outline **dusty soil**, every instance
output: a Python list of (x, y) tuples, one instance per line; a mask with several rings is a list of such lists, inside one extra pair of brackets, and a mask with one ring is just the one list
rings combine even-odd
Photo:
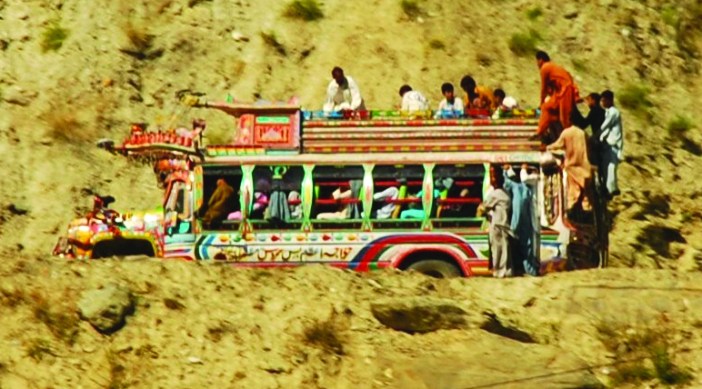
[[(595, 379), (612, 386), (641, 387), (637, 380), (654, 383), (694, 376), (688, 385), (699, 388), (700, 267), (702, 263), (702, 189), (696, 181), (702, 162), (700, 49), (702, 8), (696, 0), (545, 1), (539, 6), (525, 0), (453, 2), (417, 1), (417, 12), (408, 17), (398, 1), (349, 2), (328, 0), (322, 4), (324, 18), (309, 22), (283, 17), (286, 1), (165, 0), (152, 1), (0, 0), (0, 149), (5, 169), (0, 176), (0, 252), (2, 276), (0, 387), (52, 387), (328, 387), (465, 388), (476, 387), (577, 387)], [(134, 120), (165, 126), (188, 123), (196, 115), (208, 120), (207, 142), (229, 140), (230, 119), (197, 111), (185, 112), (175, 104), (174, 92), (186, 88), (205, 92), (213, 100), (229, 94), (242, 101), (285, 100), (296, 94), (307, 109), (320, 107), (331, 68), (339, 64), (358, 81), (369, 108), (388, 108), (398, 104), (397, 88), (407, 82), (438, 103), (440, 84), (471, 73), (482, 85), (504, 88), (524, 105), (533, 107), (538, 99), (539, 77), (532, 56), (518, 56), (509, 46), (514, 36), (534, 30), (542, 37), (535, 43), (572, 72), (584, 92), (613, 89), (624, 117), (626, 161), (620, 167), (622, 194), (611, 206), (616, 218), (612, 233), (612, 266), (624, 268), (499, 282), (488, 279), (436, 281), (409, 274), (359, 275), (315, 267), (281, 272), (242, 271), (190, 263), (157, 263), (143, 260), (69, 264), (45, 258), (68, 221), (88, 208), (91, 191), (115, 195), (120, 210), (158, 207), (161, 198), (150, 168), (115, 158), (93, 147), (96, 138), (121, 138)], [(427, 295), (450, 299), (467, 311), (473, 327), (410, 335), (383, 327), (370, 313), (369, 304), (377, 299)], [(140, 302), (125, 328), (110, 336), (101, 335), (75, 314), (79, 293), (112, 281), (129, 286)], [(491, 312), (522, 341), (485, 331), (500, 327), (484, 322)], [(665, 365), (667, 354), (677, 367), (671, 378), (655, 369)], [(641, 360), (641, 364), (609, 365), (626, 359)]]
[[(54, 259), (8, 258), (0, 264), (0, 337), (3, 352), (0, 356), (0, 386), (4, 388), (113, 388), (136, 387), (188, 388), (199, 387), (274, 388), (304, 387), (333, 388), (371, 387), (376, 388), (598, 387), (597, 383), (623, 387), (642, 387), (625, 373), (630, 365), (649, 367), (658, 362), (648, 348), (658, 344), (673, 365), (667, 369), (693, 376), (684, 380), (692, 387), (702, 386), (702, 312), (702, 274), (656, 270), (609, 269), (509, 280), (477, 279), (436, 280), (417, 274), (392, 271), (363, 274), (316, 266), (280, 271), (243, 270), (222, 266), (135, 258), (122, 261), (64, 262)], [(371, 305), (378, 302), (393, 303), (435, 298), (466, 310), (467, 323), (462, 327), (413, 335), (385, 327), (371, 314)], [(136, 308), (121, 330), (104, 336), (78, 317), (76, 305), (82, 293), (112, 283), (125, 286), (136, 296)], [(661, 377), (645, 381), (655, 384)]]

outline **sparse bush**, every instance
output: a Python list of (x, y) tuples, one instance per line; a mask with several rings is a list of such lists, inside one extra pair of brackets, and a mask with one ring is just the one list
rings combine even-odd
[(30, 295), (34, 305), (32, 309), (35, 318), (44, 323), (53, 335), (60, 340), (70, 345), (74, 343), (78, 334), (78, 329), (79, 321), (76, 315), (72, 312), (63, 312), (56, 307), (51, 305), (47, 299), (41, 294), (35, 292)]
[(660, 11), (663, 22), (677, 29), (679, 24), (679, 15), (677, 10), (673, 6), (669, 5), (664, 5)]
[(27, 344), (26, 355), (36, 361), (41, 361), (47, 355), (55, 355), (55, 351), (52, 349), (51, 344), (48, 340), (44, 339), (34, 339)]
[(260, 34), (265, 44), (276, 50), (279, 54), (284, 56), (288, 54), (287, 53), (285, 46), (280, 42), (277, 36), (274, 31), (267, 32), (263, 31)]
[(83, 125), (78, 119), (75, 112), (67, 108), (54, 106), (42, 116), (47, 126), (48, 135), (53, 139), (72, 142), (73, 141), (86, 141), (91, 139), (93, 134), (85, 129)]
[(509, 41), (509, 49), (515, 54), (519, 56), (526, 56), (534, 54), (537, 50), (537, 45), (542, 39), (541, 35), (536, 30), (530, 29), (529, 31), (525, 32), (516, 33), (512, 35)]
[(657, 379), (666, 384), (675, 385), (688, 383), (693, 377), (689, 371), (674, 364), (670, 353), (675, 351), (672, 343), (665, 328), (635, 329), (631, 328), (624, 330), (615, 328), (606, 324), (601, 324), (597, 328), (602, 342), (609, 351), (615, 354), (615, 372), (612, 376), (615, 386), (623, 384), (635, 384), (650, 380)]
[(61, 48), (65, 39), (67, 38), (69, 31), (63, 28), (59, 24), (54, 24), (45, 30), (43, 34), (41, 47), (44, 52), (50, 51), (55, 51)]
[(649, 99), (649, 89), (640, 85), (632, 85), (625, 86), (619, 94), (618, 98), (622, 106), (632, 110), (636, 113), (647, 113), (649, 108), (653, 106), (653, 104)]
[(345, 355), (344, 342), (341, 336), (341, 328), (331, 317), (329, 320), (316, 322), (305, 329), (303, 333), (303, 339), (305, 343), (321, 349), (326, 352), (338, 355)]
[(693, 129), (693, 124), (691, 120), (687, 117), (680, 115), (678, 115), (668, 123), (667, 129), (670, 135), (675, 137), (684, 136), (692, 127)]
[(284, 12), (284, 16), (291, 18), (299, 19), (307, 21), (312, 21), (320, 19), (324, 17), (324, 15), (321, 8), (316, 0), (295, 0), (288, 4)]
[(420, 5), (420, 0), (401, 0), (400, 4), (401, 8), (407, 17), (414, 19), (424, 14), (424, 11)]
[(572, 62), (574, 69), (580, 72), (585, 72), (588, 70), (587, 61), (583, 59), (577, 58), (572, 58)]
[(154, 40), (155, 36), (149, 32), (147, 28), (140, 24), (134, 24), (130, 22), (123, 27), (123, 32), (128, 41), (128, 45), (122, 48), (121, 51), (133, 57), (141, 60), (157, 58), (163, 54), (163, 49), (157, 49), (153, 47)]
[(433, 49), (437, 50), (441, 50), (445, 48), (446, 47), (445, 43), (441, 40), (437, 39), (433, 39), (429, 42), (429, 46)]
[(543, 11), (541, 7), (539, 6), (535, 6), (537, 7), (530, 8), (526, 13), (528, 19), (533, 21), (537, 19), (541, 16), (543, 15)]

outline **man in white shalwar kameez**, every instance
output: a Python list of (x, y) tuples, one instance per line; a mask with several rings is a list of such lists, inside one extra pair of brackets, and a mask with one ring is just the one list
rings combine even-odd
[(345, 76), (343, 70), (339, 67), (335, 67), (332, 71), (333, 80), (330, 81), (327, 90), (327, 98), (323, 106), (323, 111), (328, 112), (336, 112), (344, 110), (349, 110), (362, 111), (366, 110), (358, 85), (350, 76)]

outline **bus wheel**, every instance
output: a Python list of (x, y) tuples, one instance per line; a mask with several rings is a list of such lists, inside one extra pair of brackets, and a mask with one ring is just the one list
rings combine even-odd
[(423, 274), (436, 278), (450, 278), (463, 276), (461, 270), (455, 265), (446, 261), (433, 259), (428, 259), (426, 260), (420, 260), (408, 266), (406, 270), (414, 270)]

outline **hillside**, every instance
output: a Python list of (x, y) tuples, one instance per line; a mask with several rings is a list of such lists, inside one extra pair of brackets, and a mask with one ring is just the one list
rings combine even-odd
[[(156, 124), (186, 123), (203, 112), (184, 113), (175, 103), (174, 92), (187, 88), (204, 92), (212, 99), (222, 99), (228, 92), (241, 101), (282, 100), (298, 95), (305, 107), (320, 107), (331, 68), (338, 64), (358, 80), (369, 107), (386, 108), (398, 104), (397, 88), (408, 82), (437, 104), (442, 81), (458, 82), (463, 74), (472, 74), (480, 84), (503, 88), (527, 106), (536, 104), (539, 85), (538, 73), (531, 54), (516, 55), (534, 46), (547, 50), (555, 61), (569, 67), (584, 92), (614, 89), (624, 116), (626, 162), (620, 167), (623, 195), (612, 204), (616, 217), (611, 250), (614, 265), (693, 269), (699, 265), (702, 217), (695, 172), (700, 165), (702, 137), (699, 131), (701, 29), (695, 21), (702, 13), (697, 1), (599, 1), (585, 5), (575, 2), (549, 1), (538, 7), (524, 0), (473, 1), (470, 7), (435, 1), (375, 1), (366, 6), (332, 0), (321, 5), (322, 17), (312, 21), (285, 16), (287, 2), (175, 0), (132, 2), (37, 0), (0, 0), (0, 110), (0, 152), (5, 157), (7, 172), (0, 177), (2, 249), (8, 253), (46, 254), (69, 219), (89, 205), (89, 191), (115, 194), (118, 208), (155, 207), (161, 199), (148, 168), (113, 159), (92, 146), (99, 137), (121, 138), (132, 121)], [(208, 140), (228, 139), (229, 120), (215, 115), (208, 118)]]
[[(702, 5), (696, 0), (618, 0), (574, 1), (476, 0), (469, 2), (422, 0), (323, 1), (321, 18), (309, 21), (287, 15), (289, 1), (165, 0), (138, 1), (0, 0), (0, 153), (4, 160), (0, 189), (0, 388), (234, 387), (239, 388), (393, 388), (582, 387), (702, 386), (700, 272), (702, 264), (702, 187), (695, 181), (702, 164), (701, 99)], [(614, 90), (624, 118), (626, 162), (620, 166), (622, 195), (611, 204), (616, 217), (611, 240), (612, 266), (621, 268), (498, 281), (490, 279), (435, 280), (408, 273), (385, 272), (358, 274), (317, 267), (271, 272), (134, 258), (122, 261), (70, 262), (47, 258), (57, 238), (71, 218), (88, 210), (91, 192), (114, 194), (118, 209), (156, 208), (162, 199), (150, 168), (115, 158), (93, 146), (98, 138), (122, 139), (132, 121), (165, 125), (186, 124), (205, 112), (187, 112), (175, 104), (175, 91), (188, 88), (222, 100), (228, 93), (241, 101), (301, 99), (304, 108), (320, 108), (333, 65), (339, 65), (358, 81), (369, 108), (389, 108), (398, 104), (397, 89), (407, 82), (437, 103), (442, 81), (457, 83), (464, 74), (472, 74), (479, 84), (503, 88), (527, 107), (538, 102), (539, 77), (530, 51), (538, 46), (571, 71), (583, 92)], [(104, 336), (79, 316), (82, 295), (94, 289), (105, 290), (116, 284), (130, 292), (134, 311), (120, 331)], [(374, 309), (423, 306), (450, 326), (419, 335), (396, 331), (380, 323)], [(203, 116), (208, 121), (207, 142), (228, 140), (231, 121), (222, 116)]]

